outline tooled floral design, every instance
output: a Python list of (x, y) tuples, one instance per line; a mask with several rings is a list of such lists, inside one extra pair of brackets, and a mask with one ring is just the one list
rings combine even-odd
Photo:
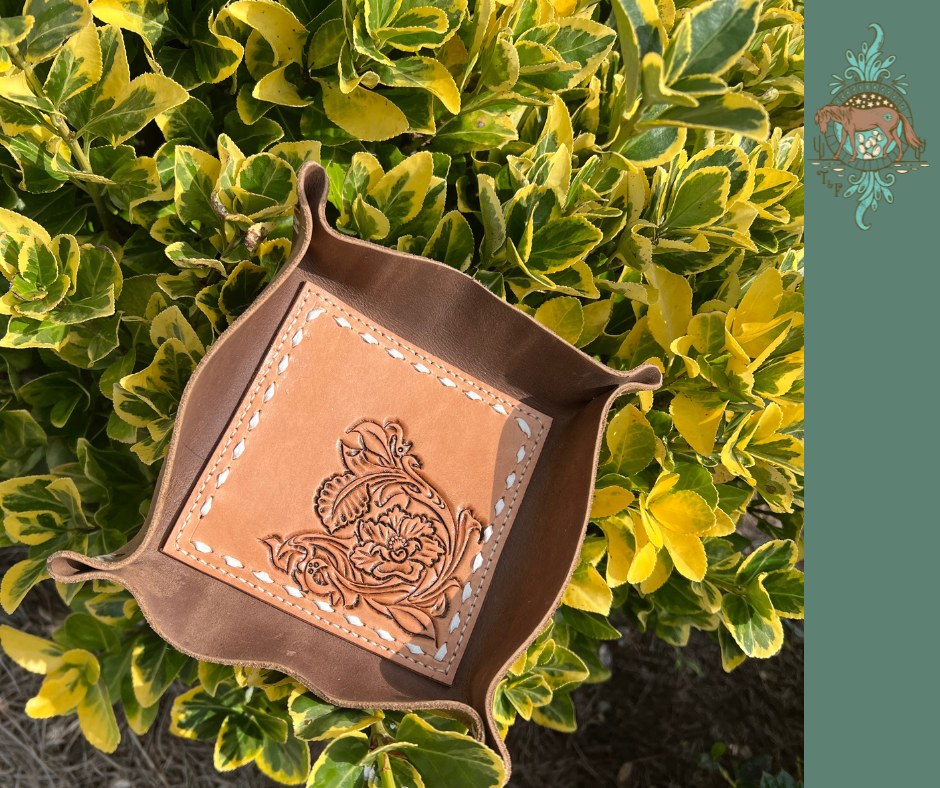
[(434, 527), (424, 515), (411, 516), (396, 505), (380, 516), (377, 521), (369, 520), (360, 521), (358, 532), (359, 543), (350, 555), (353, 564), (362, 571), (377, 577), (397, 576), (409, 582), (417, 582), (422, 574), (434, 565), (445, 552), (444, 546), (436, 536)]
[(446, 620), (451, 598), (464, 581), (456, 575), (471, 539), (481, 540), (483, 527), (469, 508), (457, 509), (456, 517), (435, 488), (420, 475), (421, 462), (412, 452), (400, 424), (391, 420), (383, 425), (366, 419), (350, 427), (338, 446), (344, 470), (322, 481), (312, 500), (317, 527), (285, 539), (276, 534), (262, 539), (275, 568), (287, 574), (305, 595), (326, 600), (330, 605), (353, 609), (363, 605), (393, 620), (408, 634), (432, 638), (438, 644), (446, 635)]

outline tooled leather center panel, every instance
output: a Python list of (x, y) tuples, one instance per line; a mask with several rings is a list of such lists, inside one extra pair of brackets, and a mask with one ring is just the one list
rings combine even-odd
[[(469, 579), (468, 567), (460, 565), (468, 549), (484, 544), (489, 533), (468, 507), (452, 512), (435, 488), (421, 476), (421, 463), (405, 438), (402, 426), (390, 420), (384, 426), (368, 419), (351, 426), (346, 432), (354, 437), (339, 441), (340, 459), (345, 470), (322, 481), (314, 498), (315, 528), (285, 539), (278, 535), (264, 538), (274, 568), (288, 576), (304, 593), (323, 599), (334, 608), (353, 609), (360, 603), (395, 622), (404, 632), (433, 641), (436, 652), (443, 646), (447, 633), (435, 627), (435, 621), (445, 618), (449, 610), (448, 593), (462, 588)], [(454, 626), (459, 625), (459, 614), (455, 614)]]
[(326, 631), (445, 684), (451, 684), (552, 420), (372, 323), (333, 296), (306, 283), (288, 313), (232, 421), (224, 431), (162, 551)]

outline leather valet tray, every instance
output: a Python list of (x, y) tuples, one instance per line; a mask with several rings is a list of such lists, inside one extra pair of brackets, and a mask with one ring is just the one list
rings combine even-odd
[(134, 595), (152, 628), (177, 649), (202, 660), (275, 669), (290, 675), (332, 704), (366, 708), (448, 710), (509, 761), (492, 716), (493, 692), (508, 668), (547, 624), (578, 561), (593, 491), (594, 474), (607, 412), (617, 395), (659, 387), (662, 376), (652, 364), (623, 373), (604, 367), (465, 275), (445, 265), (343, 236), (326, 223), (327, 176), (320, 165), (308, 164), (301, 170), (291, 260), (274, 282), (210, 349), (187, 384), (148, 519), (138, 536), (113, 556), (94, 559), (63, 551), (49, 558), (50, 575), (64, 583), (100, 578), (122, 584)]

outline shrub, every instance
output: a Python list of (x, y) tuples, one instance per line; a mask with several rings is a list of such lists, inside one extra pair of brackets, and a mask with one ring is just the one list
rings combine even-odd
[[(601, 641), (621, 637), (608, 618), (614, 613), (680, 647), (696, 628), (719, 642), (725, 669), (781, 649), (784, 618), (802, 618), (803, 425), (803, 7), (792, 0), (450, 0), (215, 0), (202, 4), (147, 0), (4, 0), (0, 33), (0, 270), (6, 283), (0, 302), (0, 509), (0, 546), (25, 545), (25, 556), (3, 577), (0, 600), (8, 613), (45, 577), (45, 557), (64, 548), (105, 555), (126, 542), (142, 525), (185, 383), (206, 349), (269, 283), (289, 254), (297, 170), (305, 161), (320, 161), (330, 174), (329, 219), (342, 232), (444, 262), (466, 273), (579, 348), (617, 369), (652, 360), (666, 375), (662, 391), (623, 398), (611, 412), (582, 559), (553, 623), (512, 667), (495, 695), (496, 716), (505, 731), (518, 717), (567, 732), (576, 727), (571, 690), (610, 675), (596, 655)], [(496, 756), (443, 716), (332, 708), (280, 674), (194, 662), (153, 635), (127, 591), (97, 581), (57, 590), (72, 612), (49, 641), (5, 627), (0, 634), (7, 656), (46, 678), (26, 712), (37, 717), (76, 713), (89, 742), (110, 753), (120, 741), (114, 709), (119, 703), (134, 733), (145, 733), (175, 679), (192, 688), (173, 699), (173, 734), (215, 741), (215, 765), (223, 771), (251, 762), (281, 782), (335, 785), (344, 769), (360, 769), (357, 784), (413, 784), (447, 772), (449, 786), (495, 785), (503, 772)], [(331, 743), (311, 768), (307, 740)]]

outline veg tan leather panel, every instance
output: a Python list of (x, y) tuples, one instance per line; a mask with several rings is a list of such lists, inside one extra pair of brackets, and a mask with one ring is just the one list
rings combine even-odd
[[(512, 664), (550, 620), (577, 562), (586, 527), (607, 410), (618, 396), (661, 386), (661, 373), (649, 363), (628, 371), (611, 370), (567, 343), (463, 273), (439, 263), (344, 236), (331, 229), (326, 219), (327, 175), (323, 168), (310, 162), (299, 172), (293, 253), (283, 271), (242, 316), (212, 345), (186, 386), (147, 521), (137, 536), (112, 556), (92, 558), (64, 550), (49, 557), (49, 574), (60, 583), (104, 579), (123, 585), (135, 596), (147, 621), (158, 634), (183, 653), (208, 661), (285, 671), (330, 703), (347, 707), (441, 710), (458, 717), (502, 756), (510, 773), (509, 755), (496, 727), (492, 707), (497, 685)], [(552, 420), (537, 461), (530, 469), (524, 499), (517, 506), (511, 531), (503, 540), (497, 565), (450, 686), (345, 640), (166, 554), (162, 549), (215, 456), (214, 452), (268, 353), (301, 288), (308, 283), (427, 355)], [(426, 479), (440, 491), (450, 507), (479, 504), (453, 499), (430, 461), (424, 456)], [(303, 487), (308, 493), (322, 481), (295, 469), (278, 484)], [(274, 535), (285, 536), (277, 497), (269, 494), (267, 511)], [(422, 444), (401, 424), (414, 453), (421, 457)], [(339, 456), (334, 454), (330, 473), (340, 472)], [(361, 416), (380, 420), (395, 417), (390, 413)], [(325, 410), (342, 399), (332, 395)]]
[(385, 330), (334, 297), (308, 283), (303, 285), (163, 547), (163, 552), (334, 635), (448, 685), (452, 683), (531, 476), (552, 420)]

